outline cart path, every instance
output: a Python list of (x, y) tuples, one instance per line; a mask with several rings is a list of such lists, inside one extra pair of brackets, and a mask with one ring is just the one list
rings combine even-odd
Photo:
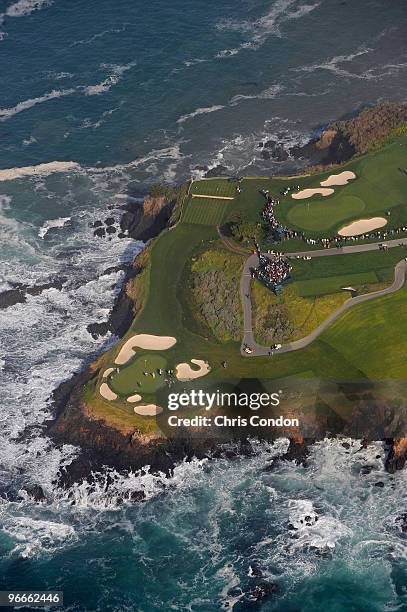
[[(384, 289), (350, 298), (338, 309), (334, 312), (309, 334), (301, 339), (284, 345), (277, 352), (284, 353), (304, 348), (314, 341), (329, 325), (341, 315), (355, 305), (396, 292), (402, 288), (405, 282), (407, 263), (403, 258), (395, 267), (394, 280), (392, 285)], [(250, 287), (251, 279), (251, 269), (257, 266), (259, 262), (257, 254), (252, 254), (246, 261), (242, 272), (240, 286), (240, 295), (243, 308), (244, 327), (243, 340), (241, 346), (241, 355), (246, 356), (263, 356), (268, 354), (270, 349), (255, 342), (252, 327), (252, 307)], [(407, 246), (407, 238), (374, 243), (348, 246), (343, 247), (293, 253), (287, 253), (285, 257), (292, 258), (305, 256), (320, 257), (335, 255), (342, 255), (377, 250), (381, 244), (386, 244), (389, 249), (400, 246)], [(254, 351), (249, 355), (243, 351), (243, 345), (247, 345)]]

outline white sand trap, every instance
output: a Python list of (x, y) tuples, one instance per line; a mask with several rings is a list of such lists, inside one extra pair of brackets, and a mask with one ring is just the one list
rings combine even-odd
[(115, 364), (121, 365), (126, 364), (128, 360), (134, 356), (134, 348), (138, 347), (143, 349), (152, 350), (166, 350), (172, 347), (176, 342), (176, 338), (168, 336), (158, 336), (147, 334), (137, 334), (126, 341), (115, 360)]
[(346, 237), (355, 236), (370, 232), (374, 230), (382, 227), (387, 224), (387, 220), (382, 217), (375, 217), (368, 219), (361, 219), (343, 227), (338, 231), (338, 235)]
[(162, 407), (158, 406), (154, 404), (150, 404), (142, 406), (134, 407), (134, 412), (142, 416), (155, 416), (159, 414), (163, 411)]
[(142, 398), (141, 395), (137, 394), (130, 396), (127, 399), (127, 401), (131, 403), (135, 403), (141, 401)]
[(314, 189), (305, 189), (297, 193), (293, 193), (292, 196), (293, 199), (299, 199), (297, 200), (305, 199), (309, 198), (315, 195), (321, 195), (325, 197), (333, 194), (334, 193), (334, 189), (330, 188), (316, 188)]
[(330, 175), (326, 180), (320, 182), (321, 187), (326, 187), (346, 185), (351, 180), (356, 179), (355, 173), (351, 171), (343, 171), (342, 173)]
[(102, 397), (110, 401), (115, 400), (116, 400), (118, 396), (113, 392), (107, 384), (108, 383), (102, 383), (99, 388), (100, 394)]
[(191, 362), (200, 368), (197, 370), (192, 369), (189, 363), (181, 363), (176, 366), (176, 375), (179, 381), (187, 381), (195, 379), (204, 376), (210, 372), (210, 366), (206, 361), (198, 359), (191, 359)]
[(107, 378), (112, 372), (116, 371), (116, 368), (111, 367), (111, 368), (106, 369), (103, 374), (103, 378)]

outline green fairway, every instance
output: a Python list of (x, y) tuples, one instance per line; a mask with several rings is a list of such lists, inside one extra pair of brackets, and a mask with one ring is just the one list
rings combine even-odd
[(362, 371), (368, 377), (378, 380), (382, 379), (405, 378), (407, 373), (406, 357), (407, 353), (407, 308), (405, 307), (407, 298), (407, 286), (393, 294), (354, 307), (332, 324), (321, 336), (321, 340), (331, 347), (350, 363)]
[(347, 287), (351, 286), (356, 288), (361, 285), (368, 284), (373, 284), (378, 282), (378, 278), (374, 271), (351, 274), (347, 275), (323, 277), (314, 279), (294, 282), (293, 286), (296, 290), (299, 296), (304, 297), (309, 297), (329, 294), (339, 292), (343, 287)]
[(379, 250), (343, 255), (337, 255), (326, 257), (313, 257), (310, 261), (296, 260), (292, 260), (293, 271), (292, 272), (292, 277), (294, 281), (312, 280), (319, 278), (337, 276), (348, 276), (354, 274), (360, 274), (374, 271), (379, 281), (386, 281), (394, 278), (394, 268), (397, 263), (407, 256), (407, 247), (397, 247), (384, 251)]
[[(114, 373), (109, 379), (109, 385), (111, 389), (120, 395), (128, 395), (137, 393), (144, 394), (152, 394), (164, 385), (165, 373), (158, 374), (159, 368), (164, 370), (167, 366), (167, 361), (161, 354), (145, 353), (135, 359), (128, 365), (122, 368), (118, 373)], [(144, 372), (148, 372), (148, 376), (144, 376)]]
[(221, 224), (229, 205), (229, 201), (225, 200), (220, 200), (201, 198), (191, 198), (186, 205), (182, 220), (185, 223), (204, 225), (217, 225)]
[(360, 198), (349, 195), (344, 196), (338, 201), (329, 197), (318, 197), (302, 202), (291, 208), (287, 215), (287, 219), (291, 228), (296, 229), (302, 229), (322, 232), (330, 229), (338, 224), (362, 215), (365, 208), (365, 204)]

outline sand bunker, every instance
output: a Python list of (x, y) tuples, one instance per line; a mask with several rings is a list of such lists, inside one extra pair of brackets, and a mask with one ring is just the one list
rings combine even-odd
[(116, 368), (111, 367), (111, 368), (106, 369), (103, 374), (103, 378), (107, 378), (112, 372), (116, 371)]
[(321, 195), (325, 197), (330, 195), (334, 193), (334, 189), (328, 188), (316, 188), (314, 189), (305, 189), (297, 193), (293, 193), (292, 196), (293, 199), (299, 199), (297, 200), (305, 199), (309, 198), (315, 195)]
[(115, 400), (116, 400), (118, 396), (113, 392), (107, 384), (108, 383), (102, 383), (99, 388), (100, 394), (102, 397), (110, 401)]
[(134, 356), (134, 348), (138, 347), (143, 349), (152, 350), (166, 350), (172, 347), (176, 343), (176, 339), (174, 337), (166, 336), (158, 336), (147, 334), (137, 334), (126, 341), (115, 360), (115, 364), (121, 365), (126, 364), (128, 360)]
[(342, 173), (330, 175), (326, 180), (320, 182), (320, 186), (324, 187), (339, 186), (348, 184), (349, 181), (355, 179), (356, 177), (355, 173), (351, 171), (343, 171)]
[(137, 394), (130, 396), (127, 399), (128, 402), (133, 403), (139, 402), (142, 398), (141, 395)]
[(205, 361), (198, 359), (191, 359), (191, 362), (200, 368), (197, 370), (192, 369), (189, 363), (182, 363), (176, 366), (176, 375), (179, 381), (187, 381), (195, 379), (204, 376), (210, 372), (210, 368), (209, 364)]
[(158, 406), (154, 404), (150, 404), (142, 406), (134, 407), (134, 412), (142, 416), (155, 416), (159, 414), (163, 411), (162, 407)]
[(387, 220), (382, 217), (375, 217), (368, 219), (361, 219), (343, 227), (338, 231), (338, 235), (346, 237), (355, 236), (370, 232), (374, 230), (382, 227), (387, 224)]

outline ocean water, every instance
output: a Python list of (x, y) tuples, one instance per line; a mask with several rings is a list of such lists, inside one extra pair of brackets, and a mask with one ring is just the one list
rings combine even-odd
[[(62, 588), (70, 610), (195, 610), (248, 609), (255, 580), (276, 582), (277, 592), (260, 605), (264, 610), (407, 610), (405, 538), (398, 519), (405, 507), (405, 474), (384, 475), (381, 446), (358, 452), (357, 441), (347, 450), (337, 441), (316, 444), (307, 469), (287, 463), (262, 471), (284, 448), (284, 440), (273, 447), (258, 444), (256, 457), (181, 464), (169, 481), (148, 472), (127, 476), (113, 475), (114, 487), (107, 493), (102, 473), (98, 488), (82, 482), (66, 493), (54, 485), (59, 471), (78, 451), (72, 447), (57, 448), (42, 434), (41, 425), (49, 415), (51, 391), (116, 338), (93, 339), (85, 329), (90, 322), (106, 320), (123, 275), (105, 271), (121, 262), (129, 262), (143, 245), (127, 239), (95, 239), (90, 224), (97, 219), (121, 215), (118, 206), (156, 181), (175, 182), (221, 164), (233, 172), (270, 173), (296, 170), (303, 163), (289, 157), (285, 162), (261, 159), (259, 143), (272, 138), (287, 147), (302, 143), (325, 124), (377, 100), (404, 100), (407, 92), (407, 6), (404, 0), (347, 0), (238, 0), (173, 2), (129, 0), (1, 0), (0, 5), (0, 291), (18, 283), (43, 283), (56, 278), (63, 279), (63, 289), (51, 289), (0, 312), (0, 479), (1, 497), (0, 566), (1, 586), (12, 588)], [(48, 501), (12, 501), (22, 486), (41, 484)], [(148, 501), (136, 506), (122, 502), (134, 488), (145, 490)], [(364, 463), (374, 466), (368, 476), (360, 472)], [(258, 570), (265, 578), (252, 577)]]

